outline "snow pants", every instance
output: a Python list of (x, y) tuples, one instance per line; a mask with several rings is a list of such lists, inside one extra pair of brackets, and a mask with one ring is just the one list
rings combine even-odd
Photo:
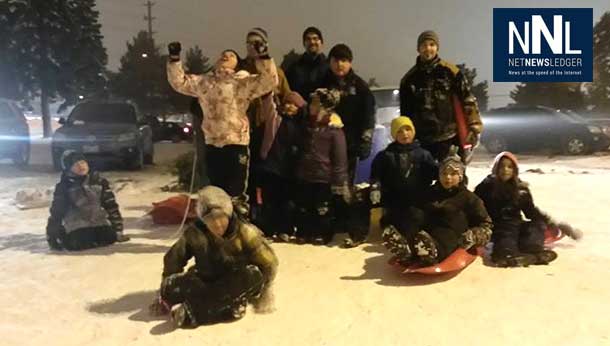
[(233, 310), (244, 305), (261, 294), (264, 286), (264, 280), (261, 272), (256, 265), (236, 265), (219, 278), (214, 280), (206, 280), (198, 275), (196, 269), (192, 268), (184, 273), (170, 275), (163, 280), (160, 292), (162, 299), (171, 305), (183, 304), (187, 311), (190, 325), (196, 325), (214, 323), (233, 319)]
[(104, 226), (100, 227), (95, 227), (78, 229), (65, 234), (61, 240), (63, 246), (66, 250), (75, 251), (105, 246), (115, 243), (117, 240), (117, 236), (116, 231), (109, 226)]
[(248, 199), (247, 192), (250, 154), (248, 146), (242, 145), (228, 145), (221, 148), (210, 145), (206, 145), (206, 149), (207, 171), (210, 184), (222, 188), (236, 202), (242, 205), (247, 205)]
[(334, 234), (331, 224), (332, 220), (332, 196), (331, 189), (329, 184), (302, 182), (298, 182), (296, 203), (297, 203), (296, 223), (297, 231), (297, 237), (310, 238), (322, 237), (325, 242), (330, 242)]
[(492, 256), (501, 258), (508, 255), (513, 256), (523, 253), (536, 253), (544, 250), (544, 232), (546, 225), (540, 222), (524, 221), (516, 221), (514, 222), (498, 222), (494, 223), (494, 227), (492, 235), (493, 249)]
[(295, 184), (293, 181), (269, 172), (262, 172), (261, 177), (262, 205), (260, 205), (260, 217), (253, 217), (253, 221), (262, 229), (266, 236), (270, 236), (282, 233), (290, 235), (294, 234), (296, 208), (295, 199)]

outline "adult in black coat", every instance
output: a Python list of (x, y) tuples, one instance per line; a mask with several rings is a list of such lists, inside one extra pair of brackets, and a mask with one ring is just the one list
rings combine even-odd
[(286, 71), (286, 75), (291, 89), (299, 94), (309, 102), (311, 93), (321, 86), (323, 80), (326, 75), (329, 68), (328, 62), (322, 51), (324, 39), (320, 30), (315, 27), (308, 27), (303, 33), (302, 38), (305, 51), (298, 60), (287, 67)]

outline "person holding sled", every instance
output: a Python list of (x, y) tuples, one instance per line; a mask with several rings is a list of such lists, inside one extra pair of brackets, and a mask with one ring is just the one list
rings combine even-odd
[(169, 83), (177, 92), (198, 98), (205, 117), (202, 126), (206, 144), (206, 155), (208, 175), (211, 184), (222, 187), (234, 200), (238, 212), (244, 215), (248, 214), (248, 202), (247, 187), (250, 158), (249, 146), (250, 140), (250, 126), (246, 111), (251, 101), (272, 91), (277, 83), (277, 76), (275, 63), (268, 53), (268, 44), (264, 41), (257, 41), (254, 48), (257, 53), (256, 67), (260, 74), (252, 75), (242, 75), (234, 73), (240, 59), (234, 50), (225, 50), (217, 60), (212, 73), (205, 75), (186, 74), (180, 60), (181, 45), (178, 41), (168, 44), (169, 58), (167, 65), (167, 74)]
[[(554, 251), (544, 248), (544, 232), (547, 227), (558, 228), (565, 234), (574, 239), (579, 239), (583, 234), (566, 223), (558, 223), (534, 204), (532, 195), (527, 183), (520, 179), (517, 159), (511, 152), (502, 152), (495, 157), (492, 172), (476, 187), (474, 192), (483, 200), (494, 224), (492, 239), (493, 244), (492, 261), (501, 267), (512, 267), (527, 266), (531, 264), (548, 264), (558, 257)], [(524, 220), (523, 214), (529, 220)]]
[[(217, 186), (208, 186), (198, 191), (197, 220), (188, 226), (181, 236), (165, 255), (161, 286), (157, 297), (150, 306), (151, 313), (157, 315), (170, 314), (172, 321), (176, 327), (193, 327), (199, 325), (239, 319), (244, 316), (248, 303), (253, 303), (257, 312), (270, 312), (273, 308), (273, 298), (272, 285), (277, 272), (278, 259), (260, 230), (236, 214), (230, 196)], [(194, 265), (184, 272), (184, 268), (192, 257), (195, 261)]]
[(410, 265), (416, 263), (423, 265), (431, 265), (441, 262), (459, 247), (466, 249), (485, 246), (489, 241), (492, 231), (492, 222), (486, 210), (482, 200), (464, 186), (464, 166), (461, 159), (457, 154), (457, 148), (453, 148), (447, 158), (440, 164), (438, 181), (428, 191), (419, 203), (424, 214), (418, 219), (413, 219), (413, 223), (419, 221), (421, 225), (412, 225), (412, 233), (404, 235), (393, 228), (388, 228), (383, 234), (383, 243), (396, 257), (399, 263)]
[(384, 214), (380, 220), (381, 226), (384, 231), (388, 228), (394, 228), (404, 235), (417, 233), (418, 229), (413, 229), (421, 223), (415, 220), (421, 217), (422, 212), (419, 208), (418, 203), (432, 183), (438, 176), (438, 164), (427, 150), (423, 149), (415, 138), (415, 128), (409, 117), (401, 116), (391, 120), (391, 135), (394, 140), (387, 148), (377, 154), (373, 161), (372, 165), (370, 182), (371, 186), (370, 198), (373, 206), (380, 206), (384, 208)]
[(61, 160), (63, 170), (60, 180), (55, 189), (46, 230), (46, 236), (49, 247), (54, 250), (64, 250), (76, 251), (109, 245), (118, 241), (122, 242), (130, 240), (123, 233), (123, 220), (114, 194), (110, 188), (109, 182), (96, 172), (91, 170), (87, 161), (83, 154), (72, 150), (68, 150), (63, 153)]
[(296, 174), (299, 181), (297, 189), (297, 231), (296, 235), (298, 243), (312, 242), (318, 245), (330, 243), (334, 234), (331, 223), (333, 210), (332, 199), (333, 194), (349, 202), (351, 196), (348, 183), (347, 153), (345, 136), (342, 130), (343, 124), (340, 117), (333, 111), (341, 99), (338, 91), (319, 88), (310, 97), (308, 124), (303, 140), (301, 157), (297, 165)]
[[(410, 117), (418, 130), (417, 137), (423, 148), (427, 150), (440, 162), (448, 155), (450, 147), (454, 145), (460, 148), (459, 154), (466, 164), (469, 160), (469, 153), (464, 151), (463, 144), (468, 143), (474, 147), (478, 144), (479, 136), (483, 127), (479, 112), (477, 101), (471, 90), (467, 80), (458, 67), (440, 58), (438, 54), (439, 48), (439, 37), (434, 31), (424, 31), (419, 36), (417, 42), (418, 57), (415, 65), (405, 74), (400, 83), (400, 110), (402, 114)], [(456, 120), (456, 104), (461, 107), (465, 117), (464, 121), (466, 125), (464, 143), (460, 143), (458, 124)]]

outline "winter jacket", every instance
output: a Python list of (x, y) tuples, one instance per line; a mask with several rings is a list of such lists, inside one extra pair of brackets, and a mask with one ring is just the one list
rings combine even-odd
[(482, 124), (476, 101), (464, 76), (457, 67), (437, 57), (429, 62), (424, 62), (418, 56), (416, 65), (405, 74), (400, 83), (400, 107), (401, 115), (410, 116), (417, 130), (416, 137), (425, 144), (444, 141), (456, 136), (457, 132), (453, 102), (453, 95), (457, 96), (463, 106), (467, 106), (472, 109), (471, 113), (465, 114), (467, 126), (480, 134), (482, 128)]
[(372, 163), (371, 176), (370, 180), (372, 188), (380, 190), (382, 198), (381, 205), (387, 208), (406, 207), (416, 203), (438, 175), (438, 164), (427, 150), (421, 148), (418, 142), (407, 144), (401, 144), (397, 142), (392, 142), (386, 149), (378, 153)]
[(299, 112), (299, 114), (292, 116), (288, 116), (282, 115), (282, 120), (279, 127), (272, 145), (265, 160), (261, 162), (260, 166), (261, 170), (278, 176), (290, 179), (294, 178), (295, 169), (299, 155), (306, 127), (303, 112)]
[(178, 92), (198, 98), (205, 117), (202, 126), (206, 143), (218, 147), (232, 144), (239, 145), (248, 145), (250, 140), (250, 126), (246, 112), (251, 101), (272, 91), (277, 83), (277, 73), (273, 59), (256, 61), (257, 69), (262, 72), (257, 75), (245, 75), (224, 71), (218, 71), (205, 75), (194, 75), (185, 73), (181, 62), (168, 62), (167, 67), (168, 82)]
[(428, 190), (426, 195), (422, 200), (421, 207), (424, 211), (425, 215), (425, 229), (432, 229), (436, 228), (445, 229), (450, 229), (458, 233), (462, 233), (470, 229), (477, 229), (477, 233), (484, 238), (478, 246), (481, 246), (488, 242), (491, 236), (492, 221), (487, 212), (483, 202), (479, 197), (469, 190), (462, 184), (457, 187), (448, 190), (442, 187), (441, 183), (437, 183)]
[(47, 235), (50, 240), (60, 239), (63, 232), (69, 233), (79, 229), (90, 228), (110, 225), (117, 232), (121, 232), (123, 228), (123, 221), (114, 194), (110, 188), (108, 181), (100, 176), (97, 172), (91, 172), (86, 176), (82, 177), (73, 175), (69, 173), (63, 173), (59, 183), (56, 185), (47, 226)]
[(547, 221), (545, 216), (534, 204), (532, 195), (527, 184), (519, 180), (515, 183), (502, 182), (493, 175), (488, 175), (475, 189), (474, 193), (483, 200), (486, 208), (495, 224), (508, 222), (517, 224), (523, 221), (522, 212), (528, 220), (538, 222), (543, 222)]
[(228, 228), (221, 240), (215, 236), (208, 230), (203, 222), (198, 220), (189, 226), (178, 240), (164, 256), (163, 277), (182, 272), (189, 260), (194, 257), (195, 261), (195, 267), (200, 278), (204, 281), (213, 281), (221, 277), (237, 264), (243, 265), (254, 264), (260, 269), (267, 284), (273, 281), (277, 272), (278, 260), (273, 250), (257, 227), (241, 219), (234, 214), (230, 219)]
[(329, 64), (324, 54), (312, 55), (305, 52), (296, 62), (289, 66), (286, 72), (286, 76), (292, 90), (298, 92), (304, 99), (309, 100), (311, 93), (320, 87), (329, 69)]
[[(317, 183), (330, 184), (334, 186), (342, 186), (348, 183), (347, 166), (347, 159), (346, 142), (341, 123), (331, 123), (321, 126), (311, 125), (307, 127), (303, 140), (301, 157), (297, 165), (297, 176), (299, 179), (309, 183)], [(336, 115), (333, 118), (339, 119)]]
[(362, 144), (370, 146), (372, 142), (372, 135), (375, 124), (375, 101), (374, 97), (365, 81), (363, 80), (351, 70), (342, 80), (338, 78), (329, 70), (321, 87), (332, 89), (338, 89), (341, 93), (341, 100), (335, 111), (341, 118), (344, 124), (344, 128), (348, 151), (348, 157), (352, 158), (358, 155)]

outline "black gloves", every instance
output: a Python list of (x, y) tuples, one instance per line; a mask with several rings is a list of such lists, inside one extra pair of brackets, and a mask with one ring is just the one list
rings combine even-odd
[(46, 232), (46, 236), (47, 242), (50, 248), (54, 250), (63, 250), (62, 241), (65, 236), (65, 230), (62, 226), (57, 224), (57, 223), (50, 219), (47, 226)]
[[(168, 45), (168, 52), (171, 60), (179, 60), (179, 58), (181, 51), (181, 46), (180, 42), (179, 42), (175, 41), (177, 42), (172, 42), (169, 44)], [(176, 59), (175, 57), (177, 56), (178, 58)]]

